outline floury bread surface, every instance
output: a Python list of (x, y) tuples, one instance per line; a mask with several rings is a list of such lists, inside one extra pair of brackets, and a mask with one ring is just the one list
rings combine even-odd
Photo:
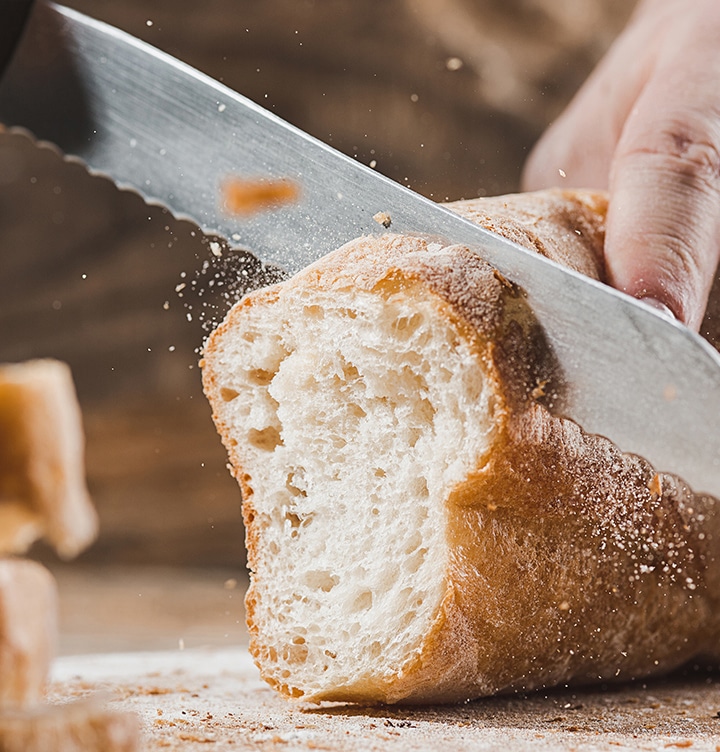
[[(444, 702), (559, 683), (622, 679), (666, 671), (697, 655), (716, 657), (720, 632), (720, 571), (715, 500), (693, 495), (683, 483), (549, 413), (541, 402), (559, 388), (536, 322), (522, 295), (489, 265), (462, 246), (444, 247), (430, 240), (389, 234), (353, 241), (285, 282), (253, 293), (238, 303), (208, 341), (203, 366), (205, 389), (243, 495), (251, 584), (246, 600), (252, 652), (265, 680), (285, 694), (306, 699), (366, 702)], [(598, 194), (549, 192), (457, 203), (455, 210), (516, 241), (600, 279), (606, 198)]]

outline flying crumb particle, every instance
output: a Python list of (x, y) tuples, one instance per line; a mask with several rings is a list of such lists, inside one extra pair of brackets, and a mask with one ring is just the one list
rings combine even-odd
[(169, 301), (166, 300), (163, 304), (163, 306), (162, 306), (164, 310), (169, 310), (170, 306)]
[(657, 496), (658, 497), (662, 496), (663, 491), (662, 480), (660, 474), (656, 473), (653, 477), (648, 485), (648, 488), (653, 496)]
[(463, 67), (464, 63), (459, 57), (451, 57), (446, 60), (446, 66), (447, 70), (451, 71), (455, 71), (459, 70)]
[(558, 605), (558, 609), (561, 611), (567, 611), (570, 609), (570, 605), (568, 601), (563, 601)]
[(183, 282), (176, 285), (175, 290), (176, 293), (179, 293), (187, 287), (186, 283)]
[(386, 212), (381, 211), (376, 213), (373, 217), (374, 221), (386, 228), (386, 229), (390, 227), (392, 223), (392, 219), (390, 215)]
[(220, 244), (216, 241), (212, 241), (208, 244), (212, 253), (215, 257), (222, 257), (222, 249)]
[(538, 380), (537, 384), (531, 392), (531, 398), (534, 400), (540, 399), (546, 395), (545, 387), (547, 386), (548, 380), (546, 379), (544, 380)]
[(369, 167), (373, 169), (375, 169), (377, 165), (377, 160), (374, 159), (369, 162)]
[(558, 171), (559, 176), (563, 178), (566, 178), (567, 176), (566, 172), (561, 168), (559, 168)]
[(300, 186), (295, 182), (288, 179), (253, 179), (249, 180), (241, 179), (231, 179), (226, 181), (223, 187), (223, 193), (225, 208), (231, 213), (241, 215), (250, 215), (268, 209), (273, 209), (286, 204), (297, 202), (300, 196)]
[(418, 94), (414, 93), (412, 95), (411, 93), (410, 99), (413, 103), (417, 103), (419, 101), (419, 97)]
[(224, 588), (227, 590), (232, 590), (236, 589), (237, 585), (238, 584), (236, 579), (232, 578), (229, 579), (224, 582)]

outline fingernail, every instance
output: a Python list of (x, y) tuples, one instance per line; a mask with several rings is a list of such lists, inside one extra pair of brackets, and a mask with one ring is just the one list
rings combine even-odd
[(638, 299), (638, 301), (646, 305), (667, 318), (674, 320), (677, 318), (669, 307), (657, 299), (650, 297), (643, 297)]

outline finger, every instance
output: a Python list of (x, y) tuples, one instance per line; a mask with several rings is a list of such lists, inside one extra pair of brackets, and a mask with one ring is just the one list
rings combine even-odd
[(698, 49), (698, 54), (685, 55), (682, 64), (658, 68), (657, 73), (644, 89), (627, 121), (612, 164), (605, 252), (609, 283), (633, 296), (652, 298), (668, 306), (675, 316), (695, 329), (699, 328), (720, 254), (720, 94), (716, 83), (720, 78), (720, 63), (713, 64)]
[(522, 190), (536, 190), (552, 187), (578, 187), (607, 189), (612, 158), (626, 119), (635, 101), (650, 75), (667, 31), (666, 14), (653, 9), (654, 13), (647, 18), (635, 16), (558, 119), (549, 127), (533, 149), (524, 167), (522, 178)]

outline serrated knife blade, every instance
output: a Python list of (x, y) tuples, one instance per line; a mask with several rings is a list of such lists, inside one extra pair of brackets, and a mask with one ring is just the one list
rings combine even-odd
[[(121, 188), (137, 190), (147, 201), (165, 206), (177, 217), (191, 220), (207, 233), (216, 233), (291, 274), (354, 237), (384, 231), (372, 217), (379, 211), (391, 215), (393, 232), (426, 234), (469, 246), (524, 290), (560, 366), (565, 384), (559, 410), (589, 432), (609, 437), (621, 450), (647, 458), (657, 469), (678, 474), (696, 490), (720, 497), (720, 356), (707, 342), (676, 322), (670, 321), (617, 291), (562, 268), (480, 228), (316, 140), (246, 98), (179, 61), (117, 29), (55, 4), (38, 3), (12, 62), (0, 84), (0, 123), (29, 130), (38, 140), (53, 143), (66, 157), (83, 161), (91, 172), (109, 177)], [(227, 176), (290, 179), (302, 187), (298, 202), (245, 219), (223, 211), (220, 188)]]

